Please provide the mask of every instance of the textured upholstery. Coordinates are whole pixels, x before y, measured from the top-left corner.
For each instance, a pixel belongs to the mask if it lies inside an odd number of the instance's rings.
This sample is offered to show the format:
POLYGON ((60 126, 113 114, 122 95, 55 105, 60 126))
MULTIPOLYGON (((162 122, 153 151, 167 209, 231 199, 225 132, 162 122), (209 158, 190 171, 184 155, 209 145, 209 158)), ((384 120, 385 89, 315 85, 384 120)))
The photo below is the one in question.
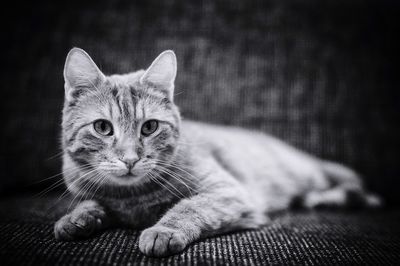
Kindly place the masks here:
POLYGON ((164 49, 173 49, 177 53, 179 70, 176 82, 176 100, 185 118, 261 129, 278 136, 301 148, 320 156, 345 162, 364 174, 370 187, 385 195, 391 201, 399 202, 397 190, 399 172, 397 154, 400 133, 398 105, 400 100, 397 85, 397 67, 400 44, 395 40, 399 30, 399 5, 392 1, 235 1, 179 1, 121 1, 99 1, 31 2, 19 5, 8 13, 14 14, 6 21, 13 27, 6 27, 6 51, 1 71, 3 88, 1 110, 6 122, 1 131, 0 172, 4 174, 0 187, 0 191, 7 192, 60 172, 59 158, 48 159, 59 152, 59 126, 63 95, 62 70, 66 54, 71 47, 78 46, 88 51, 106 73, 126 72, 145 67, 164 49))
POLYGON ((400 260, 400 229, 397 224, 400 219, 400 211, 390 210, 375 212, 335 212, 331 211, 282 213, 273 218, 271 224, 260 229, 232 233, 201 240, 192 245, 181 254, 161 259, 146 257, 139 252, 137 240, 140 232, 128 229, 113 229, 87 240, 63 243, 56 242, 53 236, 53 224, 55 219, 68 208, 69 199, 55 204, 57 197, 50 196, 40 200, 28 197, 3 201, 0 205, 0 265, 69 265, 73 264, 86 265, 152 265, 156 264, 183 265, 336 265, 396 265, 400 260))
POLYGON ((295 1, 179 0, 166 1, 152 0, 130 1, 47 1, 14 1, 15 7, 3 6, 2 24, 1 99, 0 112, 3 120, 0 138, 0 265, 42 265, 69 264, 92 265, 215 264, 259 265, 274 264, 329 264, 394 265, 400 262, 399 210, 382 210, 375 212, 291 212, 278 215, 271 224, 258 230, 232 233, 199 241, 187 249, 183 254, 163 259, 146 258, 138 251, 137 240, 139 232, 127 229, 112 229, 90 240, 66 243, 55 243, 52 232, 53 222, 68 209, 68 200, 57 204, 57 196, 4 198, 19 193, 36 193, 59 181, 59 175, 40 183, 33 183, 60 172, 59 128, 63 98, 62 70, 66 54, 70 48, 77 46, 87 50, 105 73, 126 72, 145 67, 164 49, 174 49, 178 58, 178 72, 175 98, 185 118, 259 129, 280 137, 298 147, 324 158, 345 162, 363 174, 369 187, 384 196, 389 204, 396 206, 400 203, 398 154, 400 130, 398 77, 400 17, 400 5, 395 1, 327 0, 295 1))

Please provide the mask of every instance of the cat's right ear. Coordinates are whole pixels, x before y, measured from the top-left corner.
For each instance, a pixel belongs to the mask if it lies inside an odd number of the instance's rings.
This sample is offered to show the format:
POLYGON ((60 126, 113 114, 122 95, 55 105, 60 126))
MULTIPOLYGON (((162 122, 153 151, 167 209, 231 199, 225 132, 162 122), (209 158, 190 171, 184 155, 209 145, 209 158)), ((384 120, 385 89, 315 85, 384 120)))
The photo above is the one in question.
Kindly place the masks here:
POLYGON ((79 48, 74 48, 70 50, 67 56, 64 68, 65 92, 65 96, 68 101, 71 100, 78 95, 81 90, 92 89, 96 89, 104 82, 105 78, 104 74, 100 70, 87 53, 83 50, 79 48))
POLYGON ((177 62, 175 53, 171 50, 166 50, 159 55, 152 63, 148 69, 145 72, 140 79, 140 84, 150 84, 164 92, 172 101, 173 97, 174 87, 174 83, 177 71, 177 62))

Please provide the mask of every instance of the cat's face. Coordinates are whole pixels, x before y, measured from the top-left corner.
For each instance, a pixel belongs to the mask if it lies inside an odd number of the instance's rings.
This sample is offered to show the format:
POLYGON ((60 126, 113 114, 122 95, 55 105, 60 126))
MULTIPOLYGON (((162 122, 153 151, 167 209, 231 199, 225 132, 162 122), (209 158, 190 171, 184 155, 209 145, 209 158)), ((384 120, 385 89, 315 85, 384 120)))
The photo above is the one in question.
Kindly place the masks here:
MULTIPOLYGON (((156 166, 168 162, 174 153, 179 135, 179 129, 180 119, 178 110, 172 99, 174 83, 176 72, 176 61, 174 53, 170 51, 162 53, 147 70, 125 75, 104 76, 86 53, 79 49, 73 49, 68 55, 64 72, 66 93, 66 97, 63 115, 63 143, 66 154, 73 163, 81 168, 80 179, 118 185, 133 185, 145 182, 158 173, 154 171, 156 166)), ((68 179, 68 174, 63 175, 68 183, 68 179)))

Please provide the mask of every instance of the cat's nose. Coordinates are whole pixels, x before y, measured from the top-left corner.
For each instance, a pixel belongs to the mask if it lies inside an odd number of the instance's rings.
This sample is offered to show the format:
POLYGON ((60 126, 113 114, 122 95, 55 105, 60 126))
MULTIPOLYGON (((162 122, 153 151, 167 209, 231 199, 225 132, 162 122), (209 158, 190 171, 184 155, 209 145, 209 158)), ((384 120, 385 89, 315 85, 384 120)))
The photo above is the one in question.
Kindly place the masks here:
POLYGON ((123 157, 125 158, 121 158, 120 161, 122 161, 126 166, 129 170, 133 168, 136 163, 140 160, 138 157, 123 157))

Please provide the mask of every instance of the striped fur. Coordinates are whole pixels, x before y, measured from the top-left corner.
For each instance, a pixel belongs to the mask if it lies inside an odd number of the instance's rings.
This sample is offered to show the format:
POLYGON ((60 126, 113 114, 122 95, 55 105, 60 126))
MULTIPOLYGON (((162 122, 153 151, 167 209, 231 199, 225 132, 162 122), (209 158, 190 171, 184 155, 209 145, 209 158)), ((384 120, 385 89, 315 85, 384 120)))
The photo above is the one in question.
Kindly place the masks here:
POLYGON ((103 230, 108 226, 122 225, 144 229, 139 240, 139 248, 147 255, 162 256, 178 252, 194 241, 202 237, 233 230, 257 227, 268 222, 267 212, 286 209, 295 199, 302 198, 304 206, 312 208, 324 204, 344 206, 348 204, 347 194, 356 195, 362 205, 379 206, 379 198, 365 193, 359 177, 352 171, 338 164, 325 162, 299 151, 276 139, 261 133, 241 129, 209 125, 187 121, 181 122, 180 115, 172 97, 176 72, 176 56, 170 51, 162 53, 148 69, 124 75, 104 76, 87 54, 79 49, 73 49, 68 55, 64 72, 66 93, 63 115, 64 178, 69 190, 81 201, 73 210, 56 223, 55 232, 57 239, 68 240, 87 236, 96 231, 103 230), (93 122, 99 119, 106 119, 112 123, 114 131, 113 136, 101 136, 94 130, 93 122), (146 137, 140 134, 143 123, 151 118, 159 121, 159 127, 153 135, 146 137), (140 159, 131 170, 132 175, 125 178, 126 166, 119 160, 130 154, 140 159))

